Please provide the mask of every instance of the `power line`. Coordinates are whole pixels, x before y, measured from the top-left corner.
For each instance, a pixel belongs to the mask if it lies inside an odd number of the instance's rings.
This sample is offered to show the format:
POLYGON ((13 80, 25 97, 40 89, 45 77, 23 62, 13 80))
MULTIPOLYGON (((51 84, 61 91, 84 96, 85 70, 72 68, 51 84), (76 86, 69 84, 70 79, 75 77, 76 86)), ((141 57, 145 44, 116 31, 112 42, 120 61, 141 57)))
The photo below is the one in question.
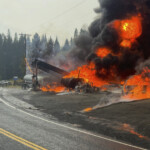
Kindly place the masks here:
POLYGON ((71 8, 70 8, 62 13, 54 17, 52 17, 54 18, 50 20, 53 21, 57 19, 67 13, 71 11, 75 8, 76 8, 87 1, 84 0, 82 1, 71 8))
MULTIPOLYGON (((73 24, 75 23, 75 20, 71 21, 59 24, 59 26, 61 26, 64 25, 62 26, 73 24)), ((77 19, 78 21, 82 19, 82 20, 87 20, 87 18, 85 19, 85 17, 90 13, 86 13, 88 14, 85 14, 81 16, 77 19)), ((40 29, 38 33, 41 34, 43 33, 42 29, 40 29)), ((69 29, 73 27, 71 26, 67 26, 67 30, 69 27, 69 29)), ((72 35, 71 33, 70 35, 72 35)))
MULTIPOLYGON (((64 25, 62 26, 73 24, 71 23, 75 23, 76 20, 72 20, 72 21, 59 24, 59 26, 61 26, 64 25)), ((78 20, 78 21, 82 19, 83 21, 84 19, 87 20, 89 19, 85 18, 87 19, 84 18, 86 17, 88 17, 86 16, 90 13, 88 13, 84 15, 79 17, 78 20)), ((67 26, 67 28, 68 28, 68 27, 67 26)), ((69 26, 69 28, 70 28, 70 27, 69 26)))
MULTIPOLYGON (((46 21, 39 25, 38 27, 50 22, 54 21, 65 14, 66 14, 79 6, 84 3, 88 1, 86 0, 84 0, 79 3, 70 8, 59 14, 54 17, 48 21, 46 21)), ((33 29, 33 28, 32 27, 32 29, 33 29)))

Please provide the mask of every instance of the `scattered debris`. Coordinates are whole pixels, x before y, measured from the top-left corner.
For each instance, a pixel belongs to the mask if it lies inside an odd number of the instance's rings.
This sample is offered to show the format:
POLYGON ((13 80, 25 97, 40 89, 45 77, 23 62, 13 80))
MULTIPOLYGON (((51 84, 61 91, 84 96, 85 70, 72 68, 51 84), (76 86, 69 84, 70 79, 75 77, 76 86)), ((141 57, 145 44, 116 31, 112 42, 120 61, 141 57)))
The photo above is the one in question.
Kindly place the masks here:
POLYGON ((76 93, 77 92, 86 93, 95 93, 100 92, 100 88, 93 86, 87 83, 83 84, 79 83, 75 88, 76 93))

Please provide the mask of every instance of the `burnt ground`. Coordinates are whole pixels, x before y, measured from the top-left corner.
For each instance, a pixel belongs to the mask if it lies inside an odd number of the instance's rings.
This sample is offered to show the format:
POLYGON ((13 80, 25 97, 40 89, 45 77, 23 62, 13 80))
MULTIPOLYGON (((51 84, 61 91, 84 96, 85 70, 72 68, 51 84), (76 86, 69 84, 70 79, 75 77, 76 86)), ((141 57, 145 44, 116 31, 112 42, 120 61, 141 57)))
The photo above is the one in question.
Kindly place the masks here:
POLYGON ((113 97, 120 99, 120 94, 113 94, 106 92, 99 94, 80 94, 58 95, 48 93, 27 91, 20 90, 10 89, 10 93, 14 96, 28 103, 33 105, 41 111, 47 114, 54 116, 57 120, 65 123, 69 123, 76 127, 82 128, 93 132, 102 134, 111 137, 120 141, 124 141, 130 144, 143 147, 149 149, 150 149, 150 100, 137 101, 129 102, 131 103, 122 102, 105 107, 96 109, 90 112, 83 113, 82 110, 88 107, 92 107, 96 105, 101 101, 105 99, 106 103, 113 97))

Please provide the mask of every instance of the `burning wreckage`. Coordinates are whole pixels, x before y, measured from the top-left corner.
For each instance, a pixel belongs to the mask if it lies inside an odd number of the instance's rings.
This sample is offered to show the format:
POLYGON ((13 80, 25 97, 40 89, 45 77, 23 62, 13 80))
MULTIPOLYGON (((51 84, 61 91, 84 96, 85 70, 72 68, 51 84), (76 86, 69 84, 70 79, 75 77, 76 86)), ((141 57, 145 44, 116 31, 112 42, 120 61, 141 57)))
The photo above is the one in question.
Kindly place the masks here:
POLYGON ((126 99, 133 99, 137 100, 150 98, 150 2, 147 0, 106 0, 99 0, 100 8, 95 9, 96 13, 100 13, 100 17, 95 20, 90 26, 88 31, 82 34, 77 38, 75 40, 75 47, 67 54, 66 60, 71 59, 72 63, 68 62, 68 67, 71 64, 76 64, 76 69, 68 73, 57 68, 39 63, 38 68, 46 71, 49 69, 57 72, 63 74, 61 82, 61 86, 57 86, 57 84, 44 86, 40 89, 44 91, 49 91, 62 92, 67 88, 68 90, 73 89, 77 89, 77 91, 82 91, 82 89, 88 89, 90 91, 106 90, 112 83, 119 86, 122 85, 123 87, 123 97, 126 99))
MULTIPOLYGON (((85 83, 83 78, 80 78, 80 72, 79 70, 78 77, 76 78, 72 78, 74 77, 69 78, 65 78, 63 77, 60 81, 59 79, 60 83, 56 82, 54 82, 41 88, 42 91, 47 92, 60 92, 65 91, 66 87, 69 90, 76 90, 78 92, 95 92, 99 90, 99 88, 95 87, 88 83, 85 83)), ((68 72, 63 70, 59 68, 49 64, 43 61, 36 59, 36 60, 32 62, 32 66, 35 68, 39 69, 45 72, 50 73, 50 71, 52 71, 62 75, 62 76, 66 76, 70 74, 68 72)))

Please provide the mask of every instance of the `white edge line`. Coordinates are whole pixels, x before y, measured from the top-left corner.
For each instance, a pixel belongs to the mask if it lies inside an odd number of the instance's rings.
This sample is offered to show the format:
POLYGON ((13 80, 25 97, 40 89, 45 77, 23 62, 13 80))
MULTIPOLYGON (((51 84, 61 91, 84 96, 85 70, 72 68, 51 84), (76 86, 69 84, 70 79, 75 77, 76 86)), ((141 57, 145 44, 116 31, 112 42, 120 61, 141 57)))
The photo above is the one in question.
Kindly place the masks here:
POLYGON ((68 129, 82 133, 96 137, 102 139, 116 143, 124 145, 131 147, 136 148, 140 150, 148 150, 146 149, 132 145, 128 144, 118 141, 114 140, 104 137, 97 135, 92 133, 77 129, 78 128, 74 128, 61 124, 48 120, 45 119, 31 114, 27 112, 17 108, 11 105, 7 102, 0 98, 0 101, 4 103, 6 105, 21 112, 26 114, 30 116, 41 120, 49 123, 55 124, 55 125, 63 127, 68 129))

